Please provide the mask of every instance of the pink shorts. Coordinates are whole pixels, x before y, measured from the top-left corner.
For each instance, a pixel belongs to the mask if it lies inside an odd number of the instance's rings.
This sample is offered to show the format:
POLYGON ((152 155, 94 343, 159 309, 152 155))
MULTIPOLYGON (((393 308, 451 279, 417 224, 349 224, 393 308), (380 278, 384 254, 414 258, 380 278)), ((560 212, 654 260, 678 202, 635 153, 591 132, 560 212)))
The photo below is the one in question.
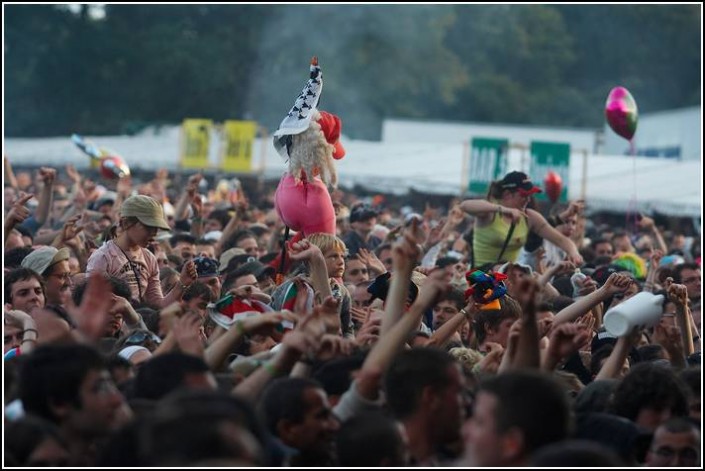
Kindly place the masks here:
POLYGON ((294 231, 302 231, 305 236, 315 233, 323 233, 336 234, 336 222, 335 213, 330 195, 324 183, 318 178, 297 184, 292 176, 287 173, 281 179, 275 194, 275 207, 283 222, 294 231))

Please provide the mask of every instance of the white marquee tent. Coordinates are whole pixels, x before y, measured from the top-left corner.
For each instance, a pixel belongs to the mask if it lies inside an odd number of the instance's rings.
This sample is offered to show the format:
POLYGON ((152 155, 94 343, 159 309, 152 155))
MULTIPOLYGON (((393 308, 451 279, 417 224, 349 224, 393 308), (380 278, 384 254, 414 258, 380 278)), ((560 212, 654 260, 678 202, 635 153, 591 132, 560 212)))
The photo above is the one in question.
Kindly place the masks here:
MULTIPOLYGON (((655 211, 674 216, 700 217, 702 209, 702 175, 701 160, 683 162, 671 159, 616 156, 588 155, 585 195, 590 209, 620 212, 637 209, 648 214, 655 211)), ((463 144, 448 144, 408 142, 373 142, 342 139, 348 155, 338 163, 339 180, 343 188, 358 184, 373 191, 392 193, 406 193, 409 189, 436 194, 460 194, 467 181, 463 144)), ((118 151, 132 168, 155 169, 163 167, 173 170, 179 169, 179 127, 163 128, 158 134, 151 130, 137 136, 89 137, 96 145, 118 151)), ((88 158, 79 151, 67 136, 61 138, 3 139, 3 153, 17 166, 51 165, 61 167, 71 162, 79 169, 88 167, 88 158)), ((269 178, 278 178, 285 169, 285 164, 273 147, 270 139, 257 139, 253 151, 253 170, 269 178)), ((583 171, 583 154, 576 153, 571 156, 569 198, 581 198, 583 171)), ((510 169, 521 169, 523 164, 517 155, 510 155, 510 169)), ((216 167, 219 148, 211 145, 211 165, 216 167)))

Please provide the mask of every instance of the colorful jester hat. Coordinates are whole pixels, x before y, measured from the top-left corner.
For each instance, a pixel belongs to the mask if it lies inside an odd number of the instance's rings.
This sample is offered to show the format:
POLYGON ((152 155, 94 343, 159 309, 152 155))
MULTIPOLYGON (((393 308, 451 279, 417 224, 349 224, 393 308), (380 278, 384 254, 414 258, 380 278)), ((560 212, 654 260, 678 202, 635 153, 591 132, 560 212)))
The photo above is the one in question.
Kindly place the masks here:
POLYGON ((495 273, 489 274, 479 270, 476 270, 466 273, 466 279, 470 287, 465 292, 466 299, 472 296, 476 303, 484 305, 480 310, 497 310, 501 309, 499 299, 507 293, 507 288, 503 281, 508 277, 501 273, 495 273))
POLYGON ((289 158, 289 147, 291 143, 291 136, 302 133, 308 129, 314 112, 317 108, 321 93, 323 84, 322 73, 318 63, 318 59, 314 56, 311 61, 310 70, 310 78, 302 91, 296 99, 294 105, 283 120, 273 135, 274 145, 279 154, 285 159, 289 158))

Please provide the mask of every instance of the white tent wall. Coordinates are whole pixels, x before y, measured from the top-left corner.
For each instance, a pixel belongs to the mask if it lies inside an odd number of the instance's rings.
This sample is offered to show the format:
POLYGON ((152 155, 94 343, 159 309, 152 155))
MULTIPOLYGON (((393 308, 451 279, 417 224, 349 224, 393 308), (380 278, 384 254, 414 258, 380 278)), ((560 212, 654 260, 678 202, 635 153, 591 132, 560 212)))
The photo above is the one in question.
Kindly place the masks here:
MULTIPOLYGON (((588 154, 586 196, 590 209, 619 212, 638 210, 648 213, 655 211, 674 216, 700 217, 701 213, 702 183, 701 161, 679 161, 672 159, 600 155, 588 154)), ((461 194, 468 177, 463 174, 469 167, 463 163, 464 143, 382 142, 355 141, 342 138, 347 153, 345 158, 337 162, 340 185, 348 188, 357 184, 373 191, 402 194, 413 188, 417 191, 438 194, 461 194)), ((179 169, 180 127, 161 128, 159 134, 149 130, 137 136, 87 137, 97 145, 114 150, 134 169, 155 170, 162 167, 172 170, 179 169)), ((17 167, 48 165, 61 168, 68 163, 74 164, 79 170, 88 168, 89 159, 77 149, 68 136, 58 138, 4 139, 3 151, 17 167)), ((285 161, 274 150, 271 139, 256 139, 253 149, 253 172, 261 173, 268 178, 277 179, 286 169, 285 161)), ((570 199, 581 197, 583 170, 583 154, 575 151, 571 156, 569 187, 570 199)), ((513 148, 509 157, 509 168, 525 170, 529 164, 528 151, 522 159, 521 152, 513 148)), ((213 168, 217 167, 220 140, 214 134, 210 151, 210 163, 213 168)))

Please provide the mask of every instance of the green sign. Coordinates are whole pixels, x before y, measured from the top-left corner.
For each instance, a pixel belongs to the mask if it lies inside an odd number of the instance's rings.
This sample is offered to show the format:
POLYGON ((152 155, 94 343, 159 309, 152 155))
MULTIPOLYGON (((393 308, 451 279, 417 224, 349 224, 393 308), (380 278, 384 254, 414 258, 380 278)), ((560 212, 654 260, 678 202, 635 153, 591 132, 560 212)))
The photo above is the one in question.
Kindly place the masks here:
POLYGON ((544 185, 544 180, 547 174, 552 171, 559 175, 562 181, 562 189, 558 202, 567 202, 568 198, 568 189, 570 162, 570 144, 532 141, 531 144, 531 166, 530 177, 533 183, 542 188, 544 191, 535 195, 537 200, 547 201, 548 199, 544 185))
POLYGON ((470 194, 486 195, 491 182, 502 178, 506 172, 508 153, 508 139, 473 138, 471 142, 471 152, 469 170, 469 183, 468 190, 470 194))

